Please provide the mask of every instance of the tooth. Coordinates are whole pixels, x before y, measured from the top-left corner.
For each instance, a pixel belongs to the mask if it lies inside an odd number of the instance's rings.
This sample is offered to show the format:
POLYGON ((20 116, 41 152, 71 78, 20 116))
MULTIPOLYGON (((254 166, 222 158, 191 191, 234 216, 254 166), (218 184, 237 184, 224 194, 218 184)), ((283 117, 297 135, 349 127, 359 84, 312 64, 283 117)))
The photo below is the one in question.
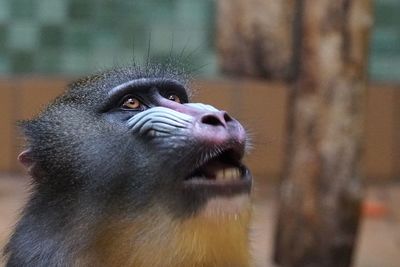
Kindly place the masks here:
POLYGON ((228 168, 230 169, 226 169, 225 172, 226 179, 230 181, 234 180, 236 177, 236 173, 235 168, 228 168))
POLYGON ((240 179, 240 170, 237 168, 235 168, 235 177, 236 179, 240 179))
POLYGON ((240 172, 238 168, 231 168, 231 176, 232 180, 236 180, 240 178, 240 172))
POLYGON ((223 169, 223 179, 221 180, 226 181, 227 179, 227 169, 223 169))
POLYGON ((229 179, 229 169, 224 169, 224 181, 228 181, 229 179))
POLYGON ((235 179, 235 168, 230 168, 229 171, 229 177, 231 181, 235 179))
POLYGON ((223 180, 225 175, 224 172, 223 168, 222 170, 218 170, 215 175, 216 179, 219 180, 223 180))

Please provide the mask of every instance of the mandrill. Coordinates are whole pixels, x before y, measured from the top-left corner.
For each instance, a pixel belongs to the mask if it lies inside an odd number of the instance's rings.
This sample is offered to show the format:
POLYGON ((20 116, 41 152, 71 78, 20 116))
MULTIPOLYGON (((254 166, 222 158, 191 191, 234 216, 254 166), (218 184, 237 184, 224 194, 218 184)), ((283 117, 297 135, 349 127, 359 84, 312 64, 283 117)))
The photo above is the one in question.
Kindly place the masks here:
POLYGON ((70 85, 68 89, 35 118, 21 123, 21 127, 26 137, 27 147, 19 156, 19 160, 26 166, 33 180, 32 193, 5 251, 7 267, 20 266, 48 267, 53 266, 206 267, 251 267, 248 232, 251 209, 250 198, 252 179, 249 171, 242 161, 246 146, 247 135, 241 124, 226 112, 205 104, 189 103, 187 79, 181 78, 178 71, 158 66, 143 68, 132 66, 108 71, 82 79, 70 85))

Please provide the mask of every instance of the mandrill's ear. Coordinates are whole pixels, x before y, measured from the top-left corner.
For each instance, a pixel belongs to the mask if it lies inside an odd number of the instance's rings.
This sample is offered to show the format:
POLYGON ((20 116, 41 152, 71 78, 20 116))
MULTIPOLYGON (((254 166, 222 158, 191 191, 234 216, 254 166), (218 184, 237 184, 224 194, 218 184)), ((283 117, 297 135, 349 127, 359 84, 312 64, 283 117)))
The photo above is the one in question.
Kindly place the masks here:
MULTIPOLYGON (((19 154, 17 158, 20 163, 24 166, 31 177, 36 181, 37 181, 38 177, 41 177, 37 174, 42 173, 42 172, 38 170, 40 169, 36 160, 33 154, 34 154, 31 148, 28 147, 28 148, 24 150, 19 154)), ((34 134, 34 124, 34 120, 30 120, 32 121, 19 121, 17 126, 18 126, 21 131, 25 134, 26 139, 25 139, 27 143, 30 143, 30 137, 35 135, 34 134)))
POLYGON ((24 165, 25 169, 26 167, 28 171, 35 165, 34 161, 32 157, 32 153, 30 149, 27 149, 23 151, 18 155, 18 159, 21 164, 24 165))
POLYGON ((36 181, 37 181, 38 177, 42 177, 40 175, 41 172, 39 167, 37 163, 33 158, 32 152, 31 149, 26 149, 19 154, 18 157, 19 162, 26 168, 30 176, 36 181))

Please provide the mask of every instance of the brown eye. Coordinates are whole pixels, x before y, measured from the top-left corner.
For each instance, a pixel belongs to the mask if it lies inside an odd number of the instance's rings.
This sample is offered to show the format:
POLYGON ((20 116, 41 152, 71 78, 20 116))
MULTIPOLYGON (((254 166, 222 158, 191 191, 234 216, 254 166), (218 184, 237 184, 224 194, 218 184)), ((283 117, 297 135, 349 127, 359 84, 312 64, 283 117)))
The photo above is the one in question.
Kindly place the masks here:
POLYGON ((176 95, 172 94, 173 95, 169 95, 167 99, 178 103, 181 103, 181 99, 176 95))
POLYGON ((127 109, 138 109, 140 108, 142 104, 141 103, 138 99, 131 97, 129 98, 127 98, 124 102, 122 106, 122 108, 127 109))

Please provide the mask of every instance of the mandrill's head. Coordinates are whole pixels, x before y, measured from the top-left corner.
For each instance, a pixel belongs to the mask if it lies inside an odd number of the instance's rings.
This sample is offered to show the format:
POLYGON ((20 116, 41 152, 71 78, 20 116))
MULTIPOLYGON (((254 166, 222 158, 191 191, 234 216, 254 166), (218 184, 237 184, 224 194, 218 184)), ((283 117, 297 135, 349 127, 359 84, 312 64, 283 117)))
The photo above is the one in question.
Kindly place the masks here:
POLYGON ((92 266, 234 266, 241 267, 249 266, 248 227, 250 212, 249 197, 252 181, 249 171, 241 162, 246 148, 246 133, 241 124, 226 112, 205 104, 189 103, 186 82, 179 80, 176 75, 160 68, 143 71, 135 67, 114 70, 84 79, 75 83, 36 118, 23 123, 23 129, 28 141, 28 148, 18 158, 27 166, 34 180, 33 193, 7 249, 10 267, 12 262, 53 266, 58 264, 92 266))

